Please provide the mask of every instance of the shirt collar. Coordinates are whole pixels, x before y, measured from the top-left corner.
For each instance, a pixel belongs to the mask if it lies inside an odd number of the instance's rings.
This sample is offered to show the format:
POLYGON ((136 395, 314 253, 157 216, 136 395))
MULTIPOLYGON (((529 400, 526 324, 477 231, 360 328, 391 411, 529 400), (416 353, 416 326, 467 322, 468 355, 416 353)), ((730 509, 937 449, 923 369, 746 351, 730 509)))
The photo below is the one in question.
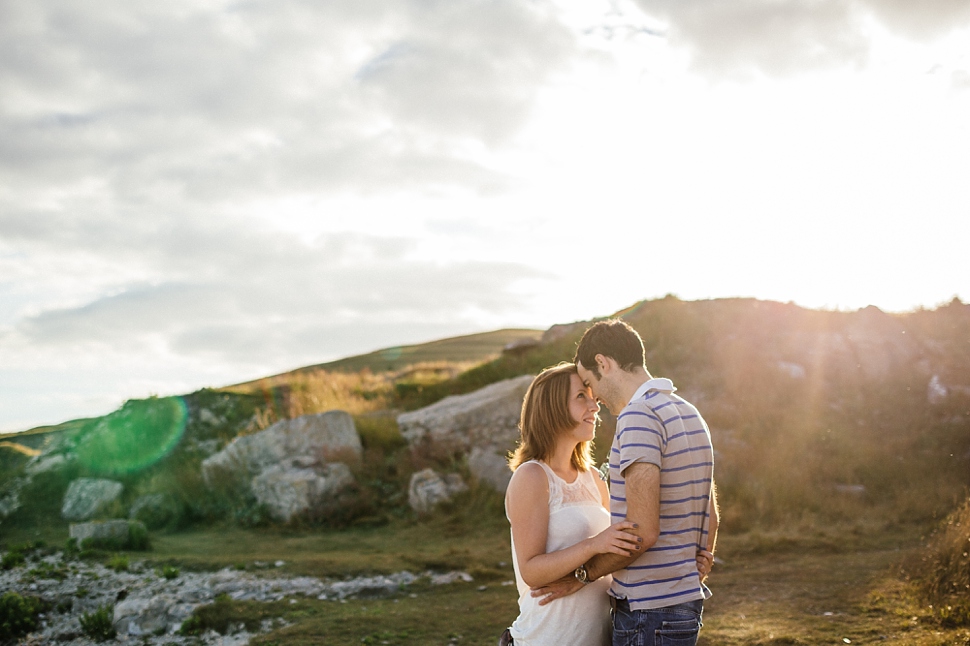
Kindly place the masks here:
POLYGON ((669 394, 677 390, 673 385, 671 380, 667 378, 651 378, 642 384, 635 392, 629 403, 632 403, 642 397, 651 390, 663 391, 669 394))

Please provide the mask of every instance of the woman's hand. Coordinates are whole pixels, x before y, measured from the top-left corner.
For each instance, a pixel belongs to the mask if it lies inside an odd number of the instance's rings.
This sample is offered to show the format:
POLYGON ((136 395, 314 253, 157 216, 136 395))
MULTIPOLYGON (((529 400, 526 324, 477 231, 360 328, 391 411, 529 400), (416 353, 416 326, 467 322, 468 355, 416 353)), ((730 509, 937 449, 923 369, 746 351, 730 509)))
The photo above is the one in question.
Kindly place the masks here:
POLYGON ((637 524, 627 521, 622 521, 612 525, 602 532, 588 539, 591 547, 595 553, 612 553, 624 556, 628 556, 641 549, 642 539, 631 531, 638 528, 637 524))
POLYGON ((714 563, 714 555, 709 550, 699 549, 696 555, 697 568, 702 582, 707 578, 711 571, 714 563))

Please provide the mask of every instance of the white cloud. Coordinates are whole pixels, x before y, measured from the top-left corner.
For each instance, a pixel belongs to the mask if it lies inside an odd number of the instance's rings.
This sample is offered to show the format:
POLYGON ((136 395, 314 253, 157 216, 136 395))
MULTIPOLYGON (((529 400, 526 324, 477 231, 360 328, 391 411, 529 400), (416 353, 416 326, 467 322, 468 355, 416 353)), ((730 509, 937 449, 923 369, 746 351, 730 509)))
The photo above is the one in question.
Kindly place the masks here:
POLYGON ((781 77, 813 70, 863 66, 867 62, 871 45, 870 20, 874 19, 898 35, 922 41, 928 41, 970 24, 970 5, 960 0, 934 0, 928 3, 915 3, 904 0, 740 0, 732 2, 713 0, 635 0, 644 12, 666 22, 670 43, 690 50, 694 67, 714 78, 749 78, 757 74, 781 77))

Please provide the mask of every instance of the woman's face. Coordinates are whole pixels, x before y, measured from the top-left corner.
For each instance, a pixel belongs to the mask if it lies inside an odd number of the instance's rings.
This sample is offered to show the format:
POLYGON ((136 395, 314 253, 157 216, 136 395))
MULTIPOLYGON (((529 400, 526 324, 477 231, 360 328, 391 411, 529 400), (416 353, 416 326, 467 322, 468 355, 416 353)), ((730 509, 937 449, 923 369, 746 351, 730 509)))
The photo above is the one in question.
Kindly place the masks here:
POLYGON ((577 424, 573 431, 578 441, 589 441, 593 439, 595 432, 596 416, 600 406, 593 397, 590 389, 584 385, 578 375, 572 374, 570 378, 570 391, 568 407, 571 417, 577 424))

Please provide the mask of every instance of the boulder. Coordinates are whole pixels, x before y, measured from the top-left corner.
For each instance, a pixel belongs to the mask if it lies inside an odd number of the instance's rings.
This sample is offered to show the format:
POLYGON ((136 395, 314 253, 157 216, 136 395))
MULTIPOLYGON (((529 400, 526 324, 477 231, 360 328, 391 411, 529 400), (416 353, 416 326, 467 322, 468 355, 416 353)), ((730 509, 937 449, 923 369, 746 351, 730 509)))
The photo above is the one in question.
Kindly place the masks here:
POLYGON ((467 454, 472 448, 491 446, 508 450, 514 446, 519 436, 518 425, 523 397, 534 377, 528 374, 492 384, 469 394, 450 396, 430 406, 400 415, 397 420, 402 434, 413 450, 425 450, 433 457, 447 458, 455 454, 467 454))
POLYGON ((62 506, 62 517, 68 520, 89 520, 120 497, 124 486, 119 482, 105 479, 87 478, 80 478, 71 482, 65 495, 62 506))
POLYGON ((74 459, 74 454, 42 454, 37 456, 26 465, 25 470, 31 476, 50 471, 61 469, 74 459))
POLYGON ((72 523, 69 527, 69 537, 76 540, 79 547, 93 546, 91 547, 104 546, 116 549, 121 549, 132 545, 133 539, 139 540, 148 534, 144 525, 140 522, 117 519, 116 520, 98 521, 83 523, 72 523))
POLYGON ((198 604, 180 603, 176 596, 168 594, 159 594, 147 599, 143 598, 126 599, 115 605, 113 617, 114 628, 120 636, 133 635, 147 635, 163 633, 174 633, 189 616, 198 604))
POLYGON ((268 468, 296 458, 303 458, 314 464, 355 461, 360 460, 362 453, 362 444, 351 417, 347 412, 335 410, 319 414, 303 416, 289 420, 283 420, 260 432, 236 438, 222 450, 203 461, 202 466, 204 479, 210 484, 220 471, 234 472, 241 469, 251 476, 257 475, 268 468))
POLYGON ((207 486, 214 487, 241 481, 277 520, 288 521, 301 512, 312 510, 327 513, 345 502, 340 495, 356 483, 346 463, 358 462, 362 455, 362 445, 351 416, 344 411, 330 411, 325 413, 305 416, 279 422, 262 431, 235 439, 221 451, 202 461, 202 473, 207 486))
POLYGON ((504 491, 511 476, 504 457, 513 450, 519 437, 518 424, 524 395, 534 377, 525 375, 495 383, 469 394, 448 397, 425 408, 400 415, 397 420, 402 434, 413 450, 435 459, 447 459, 458 455, 467 457, 470 470, 476 479, 489 484, 499 491, 504 491))
POLYGON ((930 405, 937 405, 943 403, 947 398, 949 394, 949 390, 945 384, 940 380, 939 376, 934 374, 930 380, 927 387, 927 400, 930 405))
POLYGON ((275 519, 285 522, 290 521, 294 515, 310 509, 325 512, 340 506, 339 495, 354 485, 355 481, 347 465, 339 462, 323 465, 315 468, 288 468, 283 464, 271 466, 254 478, 251 483, 252 491, 258 502, 265 505, 275 519))
POLYGON ((444 478, 430 467, 413 474, 410 479, 408 500, 411 507, 419 513, 429 513, 436 505, 451 499, 455 494, 468 490, 467 486, 458 474, 447 474, 444 478))
POLYGON ((491 447, 476 447, 469 453, 467 461, 469 469, 479 481, 487 483, 499 492, 505 492, 511 479, 512 473, 508 465, 507 451, 498 451, 491 447))

